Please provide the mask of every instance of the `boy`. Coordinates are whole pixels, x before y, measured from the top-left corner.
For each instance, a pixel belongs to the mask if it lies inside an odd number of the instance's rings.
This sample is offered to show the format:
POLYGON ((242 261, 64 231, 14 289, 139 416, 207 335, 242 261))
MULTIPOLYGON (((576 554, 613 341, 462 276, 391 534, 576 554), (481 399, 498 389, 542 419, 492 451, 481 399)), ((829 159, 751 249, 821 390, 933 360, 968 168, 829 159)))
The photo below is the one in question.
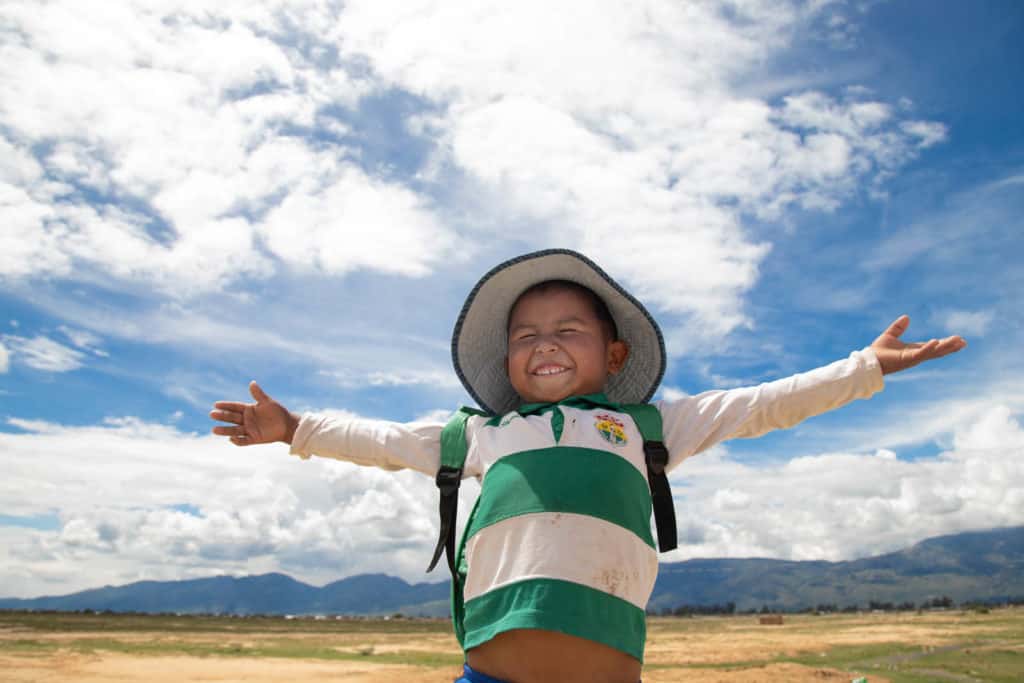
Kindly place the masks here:
MULTIPOLYGON (((633 683, 639 681, 645 636, 644 610, 657 574, 657 556, 650 527, 651 505, 642 434, 624 405, 649 402, 665 371, 665 350, 660 330, 646 309, 592 262, 571 250, 547 250, 512 259, 487 273, 469 295, 455 326, 452 349, 456 373, 487 414, 469 418, 464 432, 468 450, 461 475, 482 479, 481 493, 462 538, 453 593, 453 615, 457 634, 466 652, 465 682, 633 683)), ((883 375, 959 350, 967 344, 958 336, 913 345, 898 340, 910 321, 902 315, 868 348, 828 366, 756 387, 711 392, 657 404, 669 457, 667 469, 725 439, 758 436, 881 390, 883 375)), ((211 417, 236 425, 213 428, 237 445, 284 441, 303 459, 315 454, 393 469, 409 467, 433 476, 439 469, 442 425, 406 424, 293 415, 253 383, 249 386, 256 403, 217 402, 211 417)))

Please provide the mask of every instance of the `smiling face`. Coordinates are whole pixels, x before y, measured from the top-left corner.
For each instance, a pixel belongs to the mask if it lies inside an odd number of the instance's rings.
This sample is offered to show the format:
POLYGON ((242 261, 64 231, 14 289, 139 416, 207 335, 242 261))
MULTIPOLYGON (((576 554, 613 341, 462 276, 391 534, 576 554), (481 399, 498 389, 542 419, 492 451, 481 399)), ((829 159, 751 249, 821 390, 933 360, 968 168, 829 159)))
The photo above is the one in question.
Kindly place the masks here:
POLYGON ((572 288, 554 286, 531 290, 517 301, 509 318, 507 369, 512 386, 525 403, 554 402, 573 396, 602 392, 609 374, 614 374, 622 368, 628 354, 628 348, 624 342, 612 339, 611 326, 599 318, 592 300, 584 293, 572 288))

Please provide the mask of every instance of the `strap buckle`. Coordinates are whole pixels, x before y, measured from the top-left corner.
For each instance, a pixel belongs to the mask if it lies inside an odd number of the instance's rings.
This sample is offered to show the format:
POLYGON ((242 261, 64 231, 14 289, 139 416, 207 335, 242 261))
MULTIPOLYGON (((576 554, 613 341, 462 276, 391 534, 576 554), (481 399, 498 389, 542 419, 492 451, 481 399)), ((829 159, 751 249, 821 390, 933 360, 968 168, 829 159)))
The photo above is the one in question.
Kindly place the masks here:
POLYGON ((458 491, 462 477, 462 469, 445 466, 441 466, 435 478, 435 482, 440 492, 441 496, 445 497, 449 496, 458 491))
POLYGON ((649 440, 643 442, 643 448, 647 465, 651 472, 657 475, 663 475, 669 461, 669 453, 666 447, 662 441, 653 441, 649 440))

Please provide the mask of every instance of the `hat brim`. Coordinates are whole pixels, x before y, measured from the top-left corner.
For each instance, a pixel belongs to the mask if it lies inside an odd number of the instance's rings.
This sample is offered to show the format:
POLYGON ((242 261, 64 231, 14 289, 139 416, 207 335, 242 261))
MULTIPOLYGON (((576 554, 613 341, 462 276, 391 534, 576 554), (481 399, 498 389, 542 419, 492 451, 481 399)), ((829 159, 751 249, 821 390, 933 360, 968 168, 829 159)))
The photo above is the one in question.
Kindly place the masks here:
POLYGON ((507 322, 512 307, 522 293, 534 285, 550 280, 568 280, 587 287, 605 302, 615 322, 621 340, 628 345, 630 352, 623 368, 617 373, 609 376, 605 392, 610 401, 621 403, 644 403, 650 400, 664 376, 666 357, 664 341, 659 327, 645 307, 587 257, 571 250, 551 249, 526 254, 500 264, 483 276, 470 293, 457 319, 452 338, 452 356, 455 369, 465 388, 481 407, 493 414, 502 414, 516 408, 521 402, 508 378, 505 365, 507 350, 507 322))

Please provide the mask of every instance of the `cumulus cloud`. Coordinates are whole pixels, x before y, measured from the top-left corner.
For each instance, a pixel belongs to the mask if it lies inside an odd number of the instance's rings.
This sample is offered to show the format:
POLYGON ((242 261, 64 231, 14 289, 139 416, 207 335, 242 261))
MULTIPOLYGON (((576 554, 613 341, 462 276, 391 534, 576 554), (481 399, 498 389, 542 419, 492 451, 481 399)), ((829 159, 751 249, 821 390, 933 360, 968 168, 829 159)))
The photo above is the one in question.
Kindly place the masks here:
POLYGON ((336 58, 336 49, 320 30, 334 21, 333 10, 321 3, 224 4, 200 11, 173 3, 126 3, 87 13, 71 1, 41 5, 15 3, 6 9, 9 42, 0 82, 8 95, 0 113, 5 132, 0 144, 0 202, 9 223, 0 240, 0 277, 52 276, 82 278, 92 270, 130 282, 145 281, 166 294, 183 297, 220 289, 244 277, 268 278, 275 270, 275 257, 291 265, 318 266, 335 275, 360 266, 405 274, 421 275, 451 246, 452 234, 433 216, 431 206, 399 185, 363 174, 350 163, 355 152, 326 134, 339 129, 323 122, 323 111, 353 107, 374 84, 354 76, 336 58), (384 245, 365 236, 392 236, 384 245))
POLYGON ((82 278, 95 271, 179 297, 223 289, 242 279, 273 277, 282 266, 342 276, 359 269, 421 277, 471 249, 464 238, 580 246, 657 307, 690 320, 675 338, 712 339, 750 322, 743 303, 770 248, 770 236, 752 234, 744 225, 747 214, 774 221, 789 207, 832 212, 865 180, 875 183, 945 135, 940 123, 907 119, 908 112, 852 89, 840 97, 804 90, 772 102, 737 93, 733 83, 810 30, 828 36, 849 20, 822 2, 671 3, 563 4, 556 12, 543 3, 332 3, 224 3, 201 11, 176 3, 123 3, 99 12, 84 12, 73 2, 15 3, 8 9, 10 42, 0 83, 10 95, 0 113, 4 129, 0 198, 11 227, 0 240, 0 276, 82 278), (402 116, 401 135, 432 141, 429 157, 401 170, 368 159, 351 133, 367 95, 403 94, 423 103, 402 116), (472 198, 473 228, 459 228, 467 208, 444 205, 447 192, 472 198))
POLYGON ((673 557, 760 556, 799 560, 822 559, 837 561, 897 550, 926 537, 974 529, 1024 524, 1024 428, 1007 406, 992 404, 986 414, 955 430, 952 448, 935 457, 907 461, 888 448, 868 453, 836 452, 796 458, 784 463, 764 466, 738 463, 723 452, 688 460, 672 476, 677 493, 677 516, 686 521, 685 542, 673 557))
POLYGON ((699 322, 678 336, 713 338, 748 322, 742 298, 754 284, 769 245, 743 229, 744 213, 771 220, 791 206, 830 211, 853 192, 859 180, 878 182, 915 155, 921 141, 934 145, 941 137, 938 124, 905 121, 892 107, 853 90, 843 100, 818 92, 797 93, 776 105, 732 93, 732 79, 787 44, 790 36, 805 27, 822 5, 795 3, 742 3, 722 12, 716 3, 682 5, 658 2, 605 5, 596 13, 588 3, 564 3, 556 13, 543 3, 474 3, 473 7, 436 4, 426 0, 397 7, 366 2, 348 3, 338 27, 344 52, 366 57, 382 79, 443 105, 443 113, 431 122, 446 143, 439 148, 498 204, 536 226, 532 240, 577 244, 634 285, 642 297, 665 310, 691 316, 699 322))
POLYGON ((343 274, 359 267, 410 276, 421 276, 429 273, 434 265, 454 254, 455 234, 435 218, 422 198, 408 190, 371 179, 354 166, 345 166, 332 183, 312 188, 298 187, 279 205, 270 211, 259 230, 271 250, 286 262, 298 268, 318 269, 330 274, 343 274))
MULTIPOLYGON (((34 595, 59 585, 62 592, 143 579, 175 579, 194 576, 282 571, 313 583, 324 583, 352 573, 384 571, 420 581, 436 536, 436 490, 430 478, 411 472, 392 473, 324 459, 303 460, 289 456, 284 445, 237 449, 221 438, 187 433, 173 427, 125 417, 86 427, 69 427, 44 421, 8 420, 15 432, 0 433, 0 465, 5 473, 0 490, 7 514, 26 518, 56 514, 61 523, 56 531, 0 526, 0 579, 6 595, 34 595)), ((468 511, 475 486, 466 486, 463 516, 468 511)))
MULTIPOLYGON (((420 581, 436 534, 436 491, 430 479, 413 472, 392 473, 319 458, 303 461, 288 456, 283 446, 235 448, 218 438, 187 433, 170 426, 127 417, 85 427, 69 427, 44 421, 8 420, 14 432, 0 433, 1 496, 7 514, 25 518, 57 515, 59 529, 0 527, 0 581, 12 595, 34 595, 59 585, 62 592, 147 578, 174 579, 206 575, 282 571, 316 584, 357 572, 381 571, 420 581)), ((1024 434, 1019 415, 1001 403, 991 403, 985 413, 955 429, 950 448, 935 457, 906 460, 895 450, 830 452, 765 464, 740 463, 721 445, 687 461, 672 474, 682 546, 664 561, 711 556, 760 556, 795 559, 848 559, 901 548, 926 537, 968 529, 1024 524, 1024 434)), ((467 484, 461 509, 464 516, 479 489, 467 484)), ((443 411, 434 411, 422 419, 447 419, 443 411)))

